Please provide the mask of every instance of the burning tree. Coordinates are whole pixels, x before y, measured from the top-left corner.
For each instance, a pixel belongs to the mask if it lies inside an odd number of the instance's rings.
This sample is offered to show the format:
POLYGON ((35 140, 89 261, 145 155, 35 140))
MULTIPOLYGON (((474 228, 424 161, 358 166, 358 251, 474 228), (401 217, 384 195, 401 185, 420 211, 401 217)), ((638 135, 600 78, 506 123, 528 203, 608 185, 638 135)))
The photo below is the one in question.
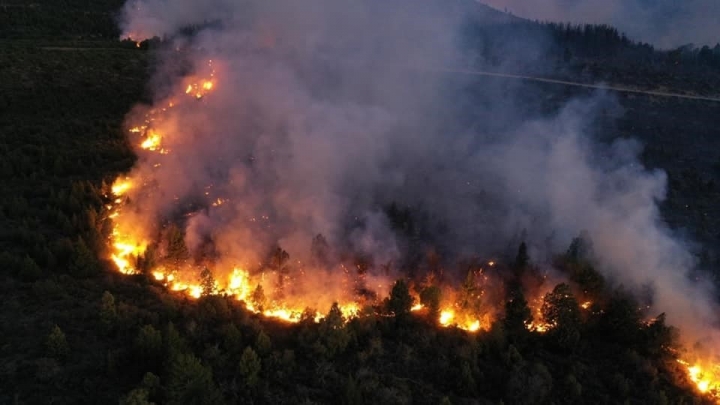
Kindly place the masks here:
POLYGON ((551 326, 550 332, 561 347, 567 348, 572 350, 576 345, 580 338, 580 308, 568 284, 562 283, 556 286, 553 291, 545 295, 543 302, 541 311, 544 321, 551 326))

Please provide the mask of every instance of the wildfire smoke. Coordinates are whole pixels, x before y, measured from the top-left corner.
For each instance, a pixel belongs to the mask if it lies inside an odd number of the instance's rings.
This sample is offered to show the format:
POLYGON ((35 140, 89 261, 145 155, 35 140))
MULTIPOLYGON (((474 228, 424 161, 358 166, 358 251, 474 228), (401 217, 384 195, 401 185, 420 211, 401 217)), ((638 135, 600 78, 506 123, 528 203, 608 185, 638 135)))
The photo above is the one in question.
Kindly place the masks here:
MULTIPOLYGON (((551 270, 552 256, 584 229, 592 240, 599 271, 638 292, 650 285, 654 296, 648 312, 667 314, 669 322, 681 326, 687 343, 717 337, 712 293, 686 277, 694 264, 687 247, 661 222, 657 202, 664 198, 666 179, 662 172, 645 170, 637 159, 639 147, 630 141, 601 146, 590 138, 587 125, 598 111, 617 107, 607 95, 572 100, 551 117, 524 119, 513 106, 529 96, 511 87, 489 84, 481 90, 492 103, 472 103, 463 92, 467 81, 422 71, 439 63, 455 66, 467 63, 468 56, 457 48, 464 11, 431 2, 420 6, 405 2, 342 2, 179 1, 171 7, 158 0, 131 1, 125 8, 123 29, 136 40, 165 37, 153 85, 153 104, 137 106, 128 116, 128 134, 139 158, 134 169, 116 180, 109 194, 108 214, 114 224, 110 242, 112 259, 122 273, 147 273, 169 288, 193 296, 224 294, 238 298, 250 311, 293 322, 305 318, 320 319, 319 310, 337 302, 346 318, 363 313, 387 297, 395 279, 423 270, 430 272, 469 256, 494 257, 522 232, 536 260, 551 270), (420 264, 417 251, 440 250, 446 263, 420 264)), ((473 331, 487 330, 501 316, 505 297, 504 277, 487 262, 445 276, 437 323, 473 331)), ((540 334, 553 328, 542 319, 542 298, 549 290, 546 284, 528 294, 534 321, 526 327, 540 334)), ((693 371, 694 361, 687 371, 700 390, 713 391, 712 365, 693 371)), ((582 300, 580 311, 592 311, 591 298, 582 300)), ((414 312, 429 311, 417 298, 414 312)))

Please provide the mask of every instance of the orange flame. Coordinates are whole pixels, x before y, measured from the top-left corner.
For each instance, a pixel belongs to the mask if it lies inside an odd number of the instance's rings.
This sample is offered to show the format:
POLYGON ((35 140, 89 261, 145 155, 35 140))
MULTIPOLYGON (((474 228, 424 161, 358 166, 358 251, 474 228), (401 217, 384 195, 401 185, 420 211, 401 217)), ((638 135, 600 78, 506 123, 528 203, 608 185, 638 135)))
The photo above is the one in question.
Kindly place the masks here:
POLYGON ((677 362, 683 365, 686 369, 689 379, 693 382, 700 393, 708 395, 720 404, 720 364, 712 364, 705 368, 700 364, 691 364, 678 358, 677 362))
MULTIPOLYGON (((173 291, 180 291, 192 298, 200 298, 203 294, 224 295, 233 297, 242 303, 249 311, 286 322, 298 322, 307 315, 305 307, 299 303, 271 302, 262 308, 256 308, 252 298, 254 289, 262 284, 262 278, 252 277, 248 271, 236 266, 225 279, 215 280, 213 284, 204 283, 181 269, 168 270, 163 268, 153 268, 150 273, 154 279, 173 291)), ((136 274, 135 260, 146 252, 148 244, 137 230, 133 220, 123 215, 121 209, 122 197, 136 185, 129 177, 119 177, 110 188, 116 203, 107 205, 108 216, 115 223, 110 239, 110 258, 122 274, 136 274)), ((159 132, 174 133, 164 127, 156 115, 167 112, 167 108, 173 108, 192 99, 200 99, 218 88, 213 63, 208 61, 209 75, 205 78, 189 77, 179 91, 191 97, 174 97, 162 103, 168 107, 152 110, 146 115, 144 124, 130 128, 128 132, 141 135, 140 148, 165 154, 168 150, 161 147, 162 137, 159 132)), ((470 332, 476 332, 489 329, 492 322, 490 314, 465 313, 461 308, 451 304, 441 308, 437 321, 443 327, 455 327, 470 332)), ((720 364, 710 365, 692 364, 678 360, 685 367, 690 379, 701 393, 710 395, 720 403, 720 364)), ((542 295, 529 303, 536 321, 526 325, 528 330, 538 333, 545 333, 554 326, 542 321, 541 309, 542 295)), ((361 315, 361 304, 350 300, 340 303, 339 307, 346 320, 361 315)), ((220 197, 213 197, 210 204, 216 207, 228 201, 220 197)), ((325 316, 316 311, 311 317, 317 322, 325 316)), ((587 311, 593 304, 587 300, 579 306, 587 311)), ((415 304, 410 311, 420 311, 424 309, 423 304, 415 304)), ((487 264, 491 268, 497 264, 490 260, 487 264)))
POLYGON ((155 130, 151 129, 146 132, 146 139, 141 143, 140 147, 145 150, 156 151, 160 147, 161 137, 155 130))
POLYGON ((119 197, 125 194, 132 186, 131 181, 127 178, 118 178, 113 184, 111 188, 112 193, 116 196, 119 197))

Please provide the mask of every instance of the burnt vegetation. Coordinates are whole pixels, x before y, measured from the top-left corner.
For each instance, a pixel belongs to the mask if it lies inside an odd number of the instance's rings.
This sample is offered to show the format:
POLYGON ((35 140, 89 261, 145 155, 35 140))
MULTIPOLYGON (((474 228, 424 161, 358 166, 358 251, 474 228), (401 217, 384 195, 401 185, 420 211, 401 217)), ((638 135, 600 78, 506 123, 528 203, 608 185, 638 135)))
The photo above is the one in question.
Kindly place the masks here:
MULTIPOLYGON (((493 272, 505 279, 504 310, 489 330, 473 333, 436 325, 440 289, 427 274, 457 273, 459 284, 473 276, 466 265, 447 262, 424 242, 420 214, 396 205, 386 210, 389 220, 408 241, 407 280, 399 280, 383 303, 363 310, 366 315, 346 321, 337 306, 316 309, 328 315, 317 324, 310 315, 297 324, 279 323, 248 312, 230 298, 208 294, 197 300, 167 290, 146 275, 126 277, 111 271, 111 263, 103 259, 110 225, 102 213, 112 179, 130 168, 135 159, 122 129, 123 116, 144 97, 153 56, 152 45, 118 41, 113 17, 123 1, 36 1, 31 3, 0 0, 0 244, 0 403, 35 404, 120 403, 124 404, 309 403, 473 403, 504 404, 704 403, 677 361, 678 331, 665 323, 664 316, 641 311, 645 304, 595 270, 587 254, 588 241, 580 237, 556 256, 554 266, 569 282, 547 286, 550 292, 541 297, 540 314, 530 309, 527 296, 546 281, 522 242, 501 253, 493 272), (527 326, 541 316, 554 326, 545 333, 531 332, 527 326), (417 296, 426 310, 412 313, 413 296, 417 296)), ((589 82, 599 80, 653 90, 659 88, 703 94, 720 94, 720 46, 659 51, 646 44, 635 43, 612 28, 509 21, 504 24, 467 27, 468 50, 491 62, 497 53, 517 53, 516 73, 541 73, 555 77, 589 82), (533 57, 554 62, 554 70, 534 72, 521 46, 501 41, 508 32, 547 36, 549 47, 533 57)), ((646 143, 644 163, 669 171, 669 198, 663 205, 664 219, 704 244, 696 252, 704 270, 718 282, 720 179, 719 141, 713 134, 720 125, 716 103, 637 95, 618 94, 625 112, 602 115, 595 124, 609 140, 633 136, 646 143)), ((585 90, 555 85, 524 83, 528 114, 545 114, 585 90)), ((317 261, 323 260, 328 243, 320 236, 311 244, 317 261)), ((286 272, 287 254, 280 247, 269 263, 286 272)), ((479 78, 476 85, 510 86, 509 79, 479 78)), ((254 291, 255 306, 262 306, 266 291, 254 291)), ((207 272, 207 290, 212 290, 212 275, 207 272)))

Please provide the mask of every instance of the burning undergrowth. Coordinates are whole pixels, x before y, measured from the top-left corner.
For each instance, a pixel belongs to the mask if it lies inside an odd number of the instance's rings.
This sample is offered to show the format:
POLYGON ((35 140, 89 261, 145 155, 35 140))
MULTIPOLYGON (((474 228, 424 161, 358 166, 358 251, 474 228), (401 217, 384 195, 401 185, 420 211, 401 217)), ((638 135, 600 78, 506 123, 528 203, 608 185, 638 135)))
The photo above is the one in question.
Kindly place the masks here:
MULTIPOLYGON (((599 146, 589 135, 593 115, 615 102, 605 95, 571 101, 554 116, 525 120, 513 106, 514 89, 483 88, 486 104, 469 104, 456 82, 423 68, 464 63, 464 53, 457 49, 461 13, 450 12, 431 2, 420 8, 399 0, 391 4, 330 2, 183 2, 170 9, 150 0, 130 3, 125 10, 125 33, 136 39, 162 35, 152 105, 139 105, 128 115, 128 135, 139 157, 134 169, 113 184, 107 208, 114 225, 110 243, 111 258, 123 274, 145 273, 168 287, 194 296, 221 294, 237 297, 251 311, 293 322, 309 317, 317 319, 335 302, 346 318, 376 312, 401 277, 411 278, 416 311, 429 313, 443 326, 455 325, 469 331, 486 330, 504 313, 517 283, 525 291, 533 317, 524 327, 540 334, 556 326, 547 299, 563 302, 571 290, 552 288, 573 273, 560 270, 552 257, 583 229, 593 242, 592 255, 585 256, 611 281, 648 296, 638 313, 649 319, 662 312, 683 330, 685 344, 704 340, 703 359, 711 359, 716 320, 711 294, 686 276, 694 264, 687 248, 661 223, 657 203, 665 194, 665 174, 646 171, 638 161, 639 146, 629 141, 599 146), (508 243, 515 249, 520 241, 526 241, 514 264, 496 264, 493 260, 508 256, 508 243), (528 249, 538 265, 527 271, 528 249)), ((598 295, 574 282, 578 318, 602 309, 598 295)), ((689 364, 688 373, 702 391, 717 390, 715 379, 691 367, 713 368, 711 360, 689 364)))

